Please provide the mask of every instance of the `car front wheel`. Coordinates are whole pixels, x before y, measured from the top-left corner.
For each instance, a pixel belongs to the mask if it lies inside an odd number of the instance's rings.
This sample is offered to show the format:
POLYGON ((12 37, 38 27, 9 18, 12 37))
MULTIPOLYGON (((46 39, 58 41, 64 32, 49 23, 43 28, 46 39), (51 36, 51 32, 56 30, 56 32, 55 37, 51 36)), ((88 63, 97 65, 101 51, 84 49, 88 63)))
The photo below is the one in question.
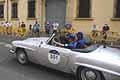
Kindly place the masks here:
POLYGON ((102 75, 99 71, 87 68, 80 68, 82 69, 78 69, 77 74, 77 80, 104 80, 103 76, 102 75))
POLYGON ((23 65, 28 63, 28 58, 26 52, 23 50, 21 49, 17 51, 16 56, 18 62, 23 65))

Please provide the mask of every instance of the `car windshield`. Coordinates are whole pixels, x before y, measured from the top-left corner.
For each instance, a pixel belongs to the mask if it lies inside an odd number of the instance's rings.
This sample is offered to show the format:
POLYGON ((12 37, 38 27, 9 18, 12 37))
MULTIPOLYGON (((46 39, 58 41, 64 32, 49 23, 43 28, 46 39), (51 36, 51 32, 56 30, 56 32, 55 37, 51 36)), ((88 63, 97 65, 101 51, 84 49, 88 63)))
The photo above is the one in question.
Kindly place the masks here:
POLYGON ((48 45, 55 36, 55 34, 52 34, 50 38, 49 38, 46 42, 48 45))

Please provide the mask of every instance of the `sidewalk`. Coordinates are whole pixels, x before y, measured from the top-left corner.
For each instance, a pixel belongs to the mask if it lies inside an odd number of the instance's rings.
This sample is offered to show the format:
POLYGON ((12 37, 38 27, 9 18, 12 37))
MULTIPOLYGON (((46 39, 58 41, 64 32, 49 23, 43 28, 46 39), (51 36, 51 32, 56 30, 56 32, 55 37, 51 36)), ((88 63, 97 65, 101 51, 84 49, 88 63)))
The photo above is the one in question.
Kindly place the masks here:
MULTIPOLYGON (((30 32, 29 35, 28 35, 24 37, 19 37, 12 35, 4 35, 0 34, 0 42, 3 42, 9 44, 13 41, 16 40, 22 40, 28 38, 34 37, 38 37, 38 36, 32 35, 30 32)), ((40 37, 44 37, 47 36, 48 37, 48 35, 46 35, 47 34, 43 32, 39 34, 39 38, 40 37)))

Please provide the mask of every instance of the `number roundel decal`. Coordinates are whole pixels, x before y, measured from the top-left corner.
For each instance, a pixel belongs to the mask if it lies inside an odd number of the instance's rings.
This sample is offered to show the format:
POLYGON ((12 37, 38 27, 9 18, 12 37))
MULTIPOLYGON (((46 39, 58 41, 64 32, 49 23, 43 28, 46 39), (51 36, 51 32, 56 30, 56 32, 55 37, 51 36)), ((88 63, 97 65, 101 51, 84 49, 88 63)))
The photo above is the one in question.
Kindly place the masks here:
POLYGON ((54 64, 58 64, 60 61, 60 56, 59 52, 55 50, 50 50, 52 51, 49 51, 48 55, 48 59, 50 63, 54 64))

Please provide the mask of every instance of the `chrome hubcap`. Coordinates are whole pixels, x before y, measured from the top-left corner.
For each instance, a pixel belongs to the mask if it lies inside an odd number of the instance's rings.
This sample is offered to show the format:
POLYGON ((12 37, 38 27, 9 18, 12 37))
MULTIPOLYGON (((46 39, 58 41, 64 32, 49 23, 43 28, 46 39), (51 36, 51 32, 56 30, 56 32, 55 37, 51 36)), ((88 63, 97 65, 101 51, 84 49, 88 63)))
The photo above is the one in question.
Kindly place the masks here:
POLYGON ((87 71, 85 74, 85 80, 96 80, 96 76, 97 77, 95 73, 92 71, 87 71))
POLYGON ((24 63, 25 63, 26 58, 25 55, 26 54, 21 54, 23 53, 19 54, 18 58, 19 62, 24 63))

